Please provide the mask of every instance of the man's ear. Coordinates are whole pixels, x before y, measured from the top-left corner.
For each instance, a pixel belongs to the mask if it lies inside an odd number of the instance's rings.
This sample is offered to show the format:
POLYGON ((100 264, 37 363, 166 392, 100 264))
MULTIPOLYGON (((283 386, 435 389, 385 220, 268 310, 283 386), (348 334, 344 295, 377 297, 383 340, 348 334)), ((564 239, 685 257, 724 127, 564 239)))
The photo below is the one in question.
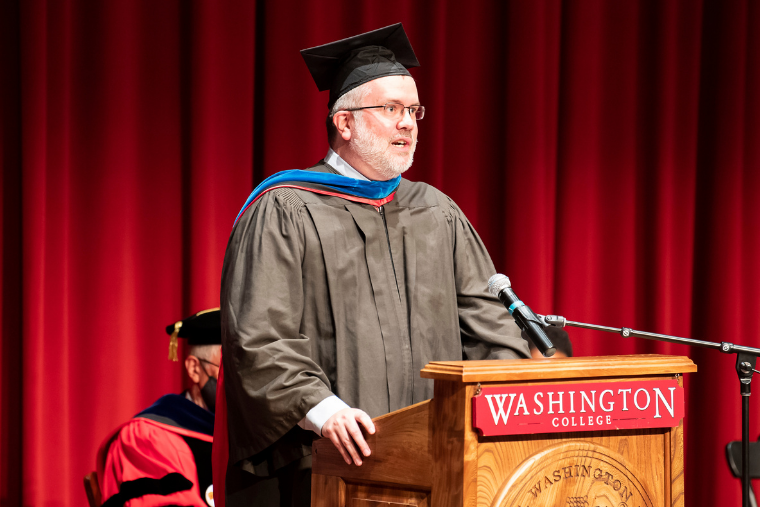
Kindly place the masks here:
POLYGON ((351 138, 352 130, 352 126, 348 123, 351 116, 350 112, 346 111, 339 111, 333 116, 332 121, 339 134, 344 141, 349 141, 351 138))
POLYGON ((184 363, 189 377, 194 384, 199 384, 201 380, 200 369, 200 363, 199 359, 194 356, 190 355, 185 359, 184 363))

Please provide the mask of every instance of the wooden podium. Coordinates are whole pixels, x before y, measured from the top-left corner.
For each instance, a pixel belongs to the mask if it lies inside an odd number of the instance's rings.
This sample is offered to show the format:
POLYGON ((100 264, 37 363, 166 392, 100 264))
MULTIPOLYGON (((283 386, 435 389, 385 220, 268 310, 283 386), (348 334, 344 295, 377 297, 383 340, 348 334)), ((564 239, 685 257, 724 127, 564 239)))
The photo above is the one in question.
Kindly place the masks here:
MULTIPOLYGON (((637 392, 634 401, 629 389, 617 389, 638 381, 665 381, 683 387, 682 374, 696 371, 696 366, 687 356, 635 355, 532 360, 431 362, 420 372, 423 378, 435 379, 434 398, 375 419, 376 433, 366 437, 373 454, 360 467, 347 465, 329 440, 315 441, 313 451, 312 507, 427 506, 487 506, 650 507, 683 506, 683 420, 673 427, 602 430, 598 431, 564 431, 481 437, 473 428, 473 398, 492 388, 535 390, 543 385, 556 392, 559 383, 577 390, 577 385, 606 383, 629 398, 618 400, 618 410, 624 402, 626 409, 657 403, 658 416, 668 408, 665 398, 637 392)), ((612 394, 599 399, 597 405, 611 409, 612 394)), ((572 416, 589 407, 575 400, 572 416)), ((515 415, 528 414, 529 407, 518 407, 515 415)), ((554 426, 571 419, 552 417, 554 426)), ((549 408, 563 408, 555 399, 549 408)), ((490 398, 493 421, 498 420, 490 398)))

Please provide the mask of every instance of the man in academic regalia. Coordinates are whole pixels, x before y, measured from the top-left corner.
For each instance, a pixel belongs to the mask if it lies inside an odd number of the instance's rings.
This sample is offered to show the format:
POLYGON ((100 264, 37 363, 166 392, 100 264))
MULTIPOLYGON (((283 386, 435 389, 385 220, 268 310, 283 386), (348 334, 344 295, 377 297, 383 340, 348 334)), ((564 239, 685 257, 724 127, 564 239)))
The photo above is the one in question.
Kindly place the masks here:
POLYGON ((171 336, 169 358, 177 362, 178 337, 186 339, 189 346, 184 365, 192 384, 183 394, 167 394, 112 432, 103 443, 98 452, 97 463, 104 506, 113 507, 125 505, 132 507, 173 505, 207 507, 214 507, 211 466, 211 459, 217 379, 221 357, 221 333, 219 308, 201 312, 168 326, 165 331, 171 336))
POLYGON ((229 240, 222 273, 221 305, 223 336, 223 388, 220 382, 220 404, 225 404, 226 423, 217 433, 228 431, 214 451, 218 506, 221 483, 225 484, 225 505, 309 505, 311 443, 314 438, 329 437, 349 464, 373 459, 361 431, 374 432, 372 418, 433 397, 433 382, 419 377, 419 370, 432 360, 491 359, 529 357, 528 346, 507 310, 487 290, 487 279, 496 272, 485 247, 464 214, 450 198, 429 185, 400 178, 411 165, 417 142, 418 126, 426 114, 408 69, 419 65, 401 23, 301 52, 319 89, 329 91, 327 124, 329 149, 325 158, 309 169, 276 173, 256 188, 237 217, 229 240))

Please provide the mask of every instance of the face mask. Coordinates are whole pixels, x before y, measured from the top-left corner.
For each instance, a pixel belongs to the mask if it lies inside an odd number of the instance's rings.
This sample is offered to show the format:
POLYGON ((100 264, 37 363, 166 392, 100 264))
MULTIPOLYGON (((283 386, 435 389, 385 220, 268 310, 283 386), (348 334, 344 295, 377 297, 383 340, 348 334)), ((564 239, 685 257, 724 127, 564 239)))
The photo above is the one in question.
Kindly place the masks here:
POLYGON ((201 396, 209 411, 213 413, 215 412, 215 406, 217 386, 217 379, 210 376, 202 363, 206 362, 207 363, 218 367, 220 366, 205 360, 200 359, 201 366, 208 379, 204 386, 201 389, 201 396))
POLYGON ((209 411, 213 413, 215 412, 215 406, 217 386, 217 379, 210 377, 205 384, 201 389, 201 396, 209 411))

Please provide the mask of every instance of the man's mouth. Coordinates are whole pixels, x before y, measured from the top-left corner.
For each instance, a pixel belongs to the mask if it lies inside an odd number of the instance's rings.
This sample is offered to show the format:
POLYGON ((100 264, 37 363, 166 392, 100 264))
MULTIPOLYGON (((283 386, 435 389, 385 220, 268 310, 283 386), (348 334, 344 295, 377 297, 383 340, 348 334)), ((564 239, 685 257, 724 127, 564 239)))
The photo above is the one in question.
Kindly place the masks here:
POLYGON ((411 143, 411 140, 407 138, 402 138, 404 139, 396 139, 391 142, 391 145, 398 148, 404 148, 408 147, 411 143))

